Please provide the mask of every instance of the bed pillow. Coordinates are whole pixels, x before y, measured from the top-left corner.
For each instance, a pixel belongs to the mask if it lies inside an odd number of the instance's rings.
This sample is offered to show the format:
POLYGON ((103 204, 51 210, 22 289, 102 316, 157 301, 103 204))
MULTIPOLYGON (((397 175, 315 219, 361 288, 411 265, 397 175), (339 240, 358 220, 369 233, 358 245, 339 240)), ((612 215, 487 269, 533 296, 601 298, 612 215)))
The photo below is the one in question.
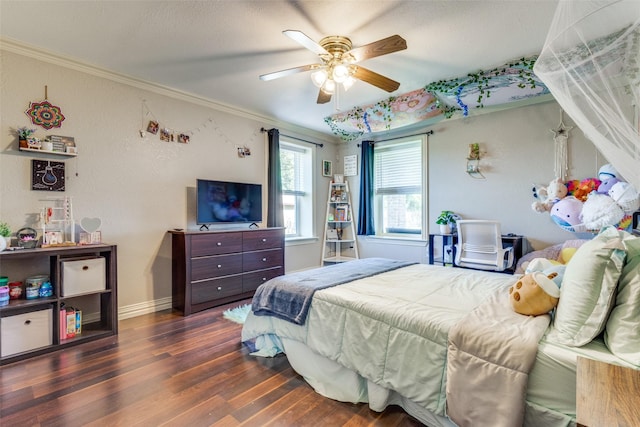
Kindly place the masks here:
POLYGON ((616 286, 624 264, 626 254, 622 240, 622 232, 612 227, 606 227, 592 240, 582 245, 576 252, 567 266, 562 283, 560 298, 548 340, 570 346, 581 346, 587 344, 604 330, 609 313, 614 301, 616 286))
POLYGON ((640 238, 632 237, 623 241, 627 251, 627 258, 619 280, 615 303, 606 325, 605 334, 605 342, 610 351, 619 358, 640 367, 640 238))

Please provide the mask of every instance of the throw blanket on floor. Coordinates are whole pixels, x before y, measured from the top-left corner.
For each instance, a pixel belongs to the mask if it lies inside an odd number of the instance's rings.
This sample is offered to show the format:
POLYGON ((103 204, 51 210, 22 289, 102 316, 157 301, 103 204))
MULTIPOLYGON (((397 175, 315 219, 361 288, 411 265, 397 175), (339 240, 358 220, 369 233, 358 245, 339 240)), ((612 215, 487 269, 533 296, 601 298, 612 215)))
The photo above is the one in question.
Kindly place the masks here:
POLYGON ((510 427, 523 425, 528 375, 534 364, 539 341, 544 334, 550 322, 550 315, 544 315, 535 317, 521 315, 512 311, 507 291, 503 290, 491 296, 487 302, 479 305, 453 326, 448 337, 447 383, 446 387, 447 403, 447 415, 460 427, 473 426, 510 427))
POLYGON ((366 258, 285 275, 274 278, 258 287, 252 301, 252 310, 255 315, 273 316, 300 325, 305 323, 313 295, 316 291, 404 267, 416 263, 380 258, 366 258))

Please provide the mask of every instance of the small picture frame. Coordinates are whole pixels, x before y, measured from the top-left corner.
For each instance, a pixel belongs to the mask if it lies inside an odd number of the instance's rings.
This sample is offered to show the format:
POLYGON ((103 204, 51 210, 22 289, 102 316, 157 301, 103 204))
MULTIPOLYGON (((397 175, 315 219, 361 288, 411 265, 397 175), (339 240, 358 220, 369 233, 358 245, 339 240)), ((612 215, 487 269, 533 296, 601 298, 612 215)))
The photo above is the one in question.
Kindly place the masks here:
POLYGON ((327 240, 338 240, 338 234, 336 229, 327 229, 327 240))
POLYGON ((148 132, 155 135, 158 133, 159 127, 159 123, 156 121, 152 120, 148 122, 147 131, 148 132))
POLYGON ((322 175, 325 177, 331 177, 332 175, 332 162, 328 160, 323 160, 322 163, 322 175))

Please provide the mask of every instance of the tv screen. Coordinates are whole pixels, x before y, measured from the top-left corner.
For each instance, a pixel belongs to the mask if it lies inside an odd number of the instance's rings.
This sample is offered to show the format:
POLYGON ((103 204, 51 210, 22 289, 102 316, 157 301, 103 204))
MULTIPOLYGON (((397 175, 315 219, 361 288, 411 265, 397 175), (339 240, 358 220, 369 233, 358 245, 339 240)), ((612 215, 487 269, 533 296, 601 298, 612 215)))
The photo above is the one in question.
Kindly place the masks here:
POLYGON ((262 186, 258 184, 218 181, 197 179, 197 202, 196 221, 198 225, 205 224, 243 222, 262 222, 262 186))

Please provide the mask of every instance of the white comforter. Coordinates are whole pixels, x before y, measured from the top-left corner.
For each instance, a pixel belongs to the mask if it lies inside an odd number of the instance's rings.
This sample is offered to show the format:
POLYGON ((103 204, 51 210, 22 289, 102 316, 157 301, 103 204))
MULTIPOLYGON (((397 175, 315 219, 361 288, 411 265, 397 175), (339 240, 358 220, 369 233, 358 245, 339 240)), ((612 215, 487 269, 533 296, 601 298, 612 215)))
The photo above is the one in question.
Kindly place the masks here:
POLYGON ((445 415, 445 401, 447 339, 450 329, 462 318, 490 296, 501 290, 505 292, 515 280, 513 276, 484 272, 418 264, 316 292, 306 324, 300 326, 275 318, 249 315, 242 330, 242 341, 248 341, 264 334, 273 334, 304 343, 315 352, 348 368, 384 388, 395 390, 412 401, 438 415, 445 415))

